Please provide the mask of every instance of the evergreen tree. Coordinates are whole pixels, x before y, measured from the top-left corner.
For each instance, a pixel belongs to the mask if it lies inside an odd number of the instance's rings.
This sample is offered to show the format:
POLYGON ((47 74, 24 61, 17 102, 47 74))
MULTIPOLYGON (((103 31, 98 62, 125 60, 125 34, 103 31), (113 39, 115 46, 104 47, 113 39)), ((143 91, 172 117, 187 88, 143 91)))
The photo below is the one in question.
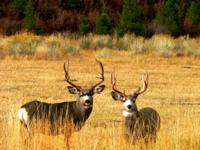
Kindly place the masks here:
POLYGON ((143 12, 141 8, 137 3, 137 0, 124 0, 123 8, 121 17, 120 24, 118 28, 118 33, 121 37, 122 36, 127 32, 133 32, 137 35, 142 34, 144 27, 143 16, 143 12))
POLYGON ((25 7, 27 3, 27 0, 13 0, 13 3, 12 4, 16 12, 18 17, 21 18, 25 17, 24 16, 24 13, 25 7))
POLYGON ((196 25, 200 24, 200 1, 194 2, 196 1, 192 1, 191 5, 188 10, 189 17, 191 18, 193 24, 196 25))
POLYGON ((81 0, 62 0, 63 5, 68 8, 74 8, 72 9, 83 6, 83 2, 85 1, 81 0))
POLYGON ((80 20, 79 31, 80 34, 83 35, 87 34, 89 31, 89 21, 87 17, 85 16, 81 16, 80 20))
POLYGON ((24 14, 25 14, 24 22, 24 26, 27 31, 34 31, 36 28, 37 24, 37 20, 36 15, 34 9, 32 0, 28 0, 26 7, 25 5, 25 10, 24 14))
POLYGON ((111 33, 111 21, 110 17, 107 12, 105 5, 104 3, 103 5, 101 14, 97 17, 96 22, 96 33, 99 34, 107 34, 111 33))
POLYGON ((164 6, 163 12, 164 26, 165 24, 172 35, 177 35, 179 33, 180 29, 180 19, 179 4, 179 0, 167 0, 164 6))

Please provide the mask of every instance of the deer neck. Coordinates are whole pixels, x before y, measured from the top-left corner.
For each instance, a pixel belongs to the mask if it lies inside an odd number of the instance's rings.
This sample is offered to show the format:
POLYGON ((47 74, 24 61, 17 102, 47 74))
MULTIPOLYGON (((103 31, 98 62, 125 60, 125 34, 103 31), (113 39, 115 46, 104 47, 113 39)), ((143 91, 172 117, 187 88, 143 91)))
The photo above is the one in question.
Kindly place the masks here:
POLYGON ((123 112, 122 113, 125 118, 130 118, 134 117, 135 118, 139 117, 139 112, 138 111, 128 112, 130 111, 123 110, 123 112))
POLYGON ((132 135, 133 131, 134 133, 135 126, 139 120, 140 116, 140 115, 138 111, 131 112, 123 111, 124 120, 125 132, 126 135, 132 135))
POLYGON ((93 107, 94 106, 88 107, 90 108, 85 108, 81 102, 79 101, 77 101, 76 104, 76 106, 78 110, 81 115, 79 115, 83 117, 83 120, 86 120, 90 115, 92 111, 93 107))

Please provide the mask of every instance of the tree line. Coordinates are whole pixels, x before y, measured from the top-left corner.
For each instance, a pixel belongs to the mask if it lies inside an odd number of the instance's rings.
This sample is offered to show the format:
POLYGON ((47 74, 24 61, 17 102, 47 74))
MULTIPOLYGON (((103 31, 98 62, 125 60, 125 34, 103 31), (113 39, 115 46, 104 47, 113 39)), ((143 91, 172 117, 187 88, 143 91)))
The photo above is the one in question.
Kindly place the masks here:
POLYGON ((200 0, 95 0, 51 0, 47 1, 43 0, 2 0, 5 1, 0 4, 0 32, 7 34, 13 34, 22 30, 34 32, 38 34, 42 34, 58 32, 77 33, 81 35, 85 35, 91 32, 98 34, 115 34, 119 36, 122 36, 127 33, 133 33, 136 35, 141 35, 147 37, 160 33, 167 33, 173 36, 177 36, 185 34, 190 34, 194 36, 198 36, 200 32, 200 0))

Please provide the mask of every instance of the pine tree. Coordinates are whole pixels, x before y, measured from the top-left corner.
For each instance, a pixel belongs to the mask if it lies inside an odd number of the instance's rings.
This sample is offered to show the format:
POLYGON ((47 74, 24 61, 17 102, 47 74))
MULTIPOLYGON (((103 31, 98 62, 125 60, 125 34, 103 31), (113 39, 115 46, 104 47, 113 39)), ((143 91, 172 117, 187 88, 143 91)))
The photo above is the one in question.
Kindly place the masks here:
POLYGON ((110 17, 107 12, 105 5, 104 3, 103 5, 101 14, 97 17, 96 22, 96 33, 99 34, 107 34, 111 33, 111 21, 110 17))
POLYGON ((37 24, 37 20, 36 15, 34 9, 32 0, 29 0, 27 3, 27 4, 25 7, 24 15, 25 14, 24 22, 24 26, 27 31, 34 31, 34 29, 36 29, 37 24))
POLYGON ((200 1, 194 2, 196 1, 192 1, 191 5, 188 10, 189 17, 191 18, 193 24, 196 25, 200 24, 200 1))
POLYGON ((87 17, 85 16, 81 16, 80 20, 79 31, 80 34, 83 35, 87 34, 89 31, 89 21, 87 17))
POLYGON ((83 2, 85 1, 81 0, 62 0, 63 5, 68 8, 74 8, 72 9, 83 6, 83 2))
POLYGON ((121 37, 122 36, 127 32, 131 32, 130 33, 134 32, 137 36, 138 35, 142 34, 144 27, 143 16, 143 12, 141 8, 137 3, 137 0, 124 0, 123 8, 121 17, 120 24, 118 28, 118 33, 121 37))
POLYGON ((13 3, 12 4, 16 12, 18 17, 21 18, 25 17, 24 16, 24 13, 25 7, 27 3, 28 0, 13 0, 13 3))
POLYGON ((180 31, 180 17, 179 4, 179 0, 167 0, 164 6, 163 13, 164 20, 164 24, 165 24, 172 35, 177 35, 180 31))

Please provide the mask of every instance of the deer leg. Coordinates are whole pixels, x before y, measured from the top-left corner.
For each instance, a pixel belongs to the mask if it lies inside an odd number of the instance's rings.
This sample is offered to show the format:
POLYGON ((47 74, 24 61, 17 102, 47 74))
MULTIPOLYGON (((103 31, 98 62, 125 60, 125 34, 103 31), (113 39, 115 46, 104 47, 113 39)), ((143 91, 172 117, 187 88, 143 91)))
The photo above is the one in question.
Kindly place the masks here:
POLYGON ((155 132, 151 137, 150 139, 152 143, 156 143, 157 134, 155 132))
POLYGON ((22 147, 24 147, 24 149, 27 149, 27 147, 30 147, 30 144, 32 140, 33 134, 28 127, 29 126, 27 126, 23 123, 21 123, 20 126, 20 135, 22 147))
POLYGON ((20 138, 23 145, 27 143, 25 142, 28 136, 27 132, 28 134, 28 129, 26 125, 22 122, 20 122, 20 131, 19 135, 20 133, 20 138))
POLYGON ((64 139, 65 145, 67 150, 71 149, 70 148, 69 140, 71 135, 70 134, 66 134, 64 135, 64 139))

